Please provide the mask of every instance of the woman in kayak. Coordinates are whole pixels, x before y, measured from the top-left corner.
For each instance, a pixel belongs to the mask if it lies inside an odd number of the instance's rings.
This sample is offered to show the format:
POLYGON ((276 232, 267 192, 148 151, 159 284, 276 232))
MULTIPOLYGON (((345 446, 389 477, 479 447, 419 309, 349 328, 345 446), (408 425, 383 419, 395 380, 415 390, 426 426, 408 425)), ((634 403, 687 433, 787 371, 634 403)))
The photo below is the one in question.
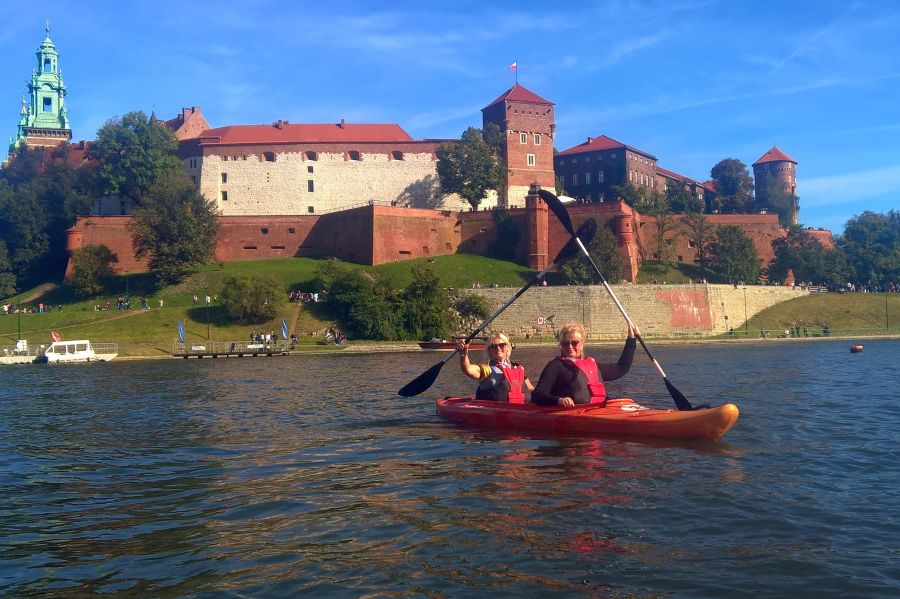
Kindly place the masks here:
POLYGON ((461 371, 467 376, 479 382, 476 392, 476 399, 517 403, 525 403, 524 389, 531 391, 535 388, 527 377, 523 366, 510 361, 512 348, 508 337, 502 333, 494 333, 485 348, 487 363, 471 364, 468 354, 468 342, 464 339, 458 340, 456 348, 459 354, 461 371))
POLYGON ((585 357, 584 349, 585 327, 578 323, 571 323, 562 327, 559 333, 560 356, 546 365, 532 394, 532 401, 536 404, 548 406, 556 405, 570 407, 577 404, 606 403, 606 394, 603 382, 620 378, 630 370, 636 345, 636 337, 639 333, 636 325, 630 324, 625 345, 618 362, 613 364, 599 364, 591 357, 585 357))

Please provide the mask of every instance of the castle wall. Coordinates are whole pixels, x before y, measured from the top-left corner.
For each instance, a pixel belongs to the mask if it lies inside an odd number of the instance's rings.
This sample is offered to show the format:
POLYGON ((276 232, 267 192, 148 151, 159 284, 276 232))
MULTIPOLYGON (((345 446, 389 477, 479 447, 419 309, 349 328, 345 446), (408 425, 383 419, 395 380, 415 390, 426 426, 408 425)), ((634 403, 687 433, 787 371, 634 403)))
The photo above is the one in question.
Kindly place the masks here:
MULTIPOLYGON (((704 337, 728 332, 729 328, 740 329, 745 321, 772 305, 809 293, 799 288, 773 286, 691 285, 643 285, 624 284, 610 286, 633 321, 637 323, 644 337, 663 336, 704 337)), ((494 321, 491 328, 521 338, 553 338, 555 331, 568 322, 581 322, 586 326, 589 339, 624 339, 626 332, 625 320, 602 285, 587 286, 564 286, 534 287, 524 294, 494 321)), ((474 293, 484 298, 489 311, 493 312, 509 299, 516 290, 511 288, 460 289, 459 293, 474 293)))
MULTIPOLYGON (((374 201, 421 208, 462 210, 467 205, 458 195, 441 196, 434 152, 437 143, 411 143, 407 144, 359 144, 355 146, 336 144, 291 144, 283 147, 267 145, 202 147, 203 156, 182 156, 188 174, 196 179, 204 196, 215 202, 222 215, 259 215, 318 214, 345 209, 374 201)), ((184 145, 185 151, 191 151, 192 145, 184 145)))

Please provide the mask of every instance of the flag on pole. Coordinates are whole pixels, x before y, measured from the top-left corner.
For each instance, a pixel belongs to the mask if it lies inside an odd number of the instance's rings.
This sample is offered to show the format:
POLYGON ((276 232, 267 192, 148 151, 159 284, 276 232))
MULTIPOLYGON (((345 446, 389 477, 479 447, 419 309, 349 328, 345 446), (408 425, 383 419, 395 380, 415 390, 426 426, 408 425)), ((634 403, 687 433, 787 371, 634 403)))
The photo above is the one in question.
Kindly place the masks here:
POLYGON ((57 331, 53 330, 51 330, 51 337, 53 342, 58 342, 62 340, 61 336, 57 331))
POLYGON ((185 341, 185 332, 184 325, 182 321, 177 321, 177 326, 179 341, 182 343, 186 342, 185 341))
POLYGON ((517 70, 517 61, 509 65, 508 70, 517 70))
POLYGON ((282 319, 282 336, 286 341, 289 337, 289 333, 287 324, 285 319, 283 317, 282 319))

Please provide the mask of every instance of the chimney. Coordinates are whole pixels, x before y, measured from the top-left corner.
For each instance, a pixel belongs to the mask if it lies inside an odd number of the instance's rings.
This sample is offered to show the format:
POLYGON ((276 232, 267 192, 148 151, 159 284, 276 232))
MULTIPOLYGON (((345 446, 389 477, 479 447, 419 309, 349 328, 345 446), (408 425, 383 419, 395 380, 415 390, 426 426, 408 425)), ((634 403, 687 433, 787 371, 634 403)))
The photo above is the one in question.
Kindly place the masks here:
POLYGON ((343 129, 345 125, 345 121, 342 117, 338 126, 343 129))
POLYGON ((284 121, 280 119, 274 123, 275 128, 279 129, 283 129, 284 123, 284 121))
POLYGON ((587 137, 587 144, 590 144, 593 140, 593 138, 591 137, 587 137))

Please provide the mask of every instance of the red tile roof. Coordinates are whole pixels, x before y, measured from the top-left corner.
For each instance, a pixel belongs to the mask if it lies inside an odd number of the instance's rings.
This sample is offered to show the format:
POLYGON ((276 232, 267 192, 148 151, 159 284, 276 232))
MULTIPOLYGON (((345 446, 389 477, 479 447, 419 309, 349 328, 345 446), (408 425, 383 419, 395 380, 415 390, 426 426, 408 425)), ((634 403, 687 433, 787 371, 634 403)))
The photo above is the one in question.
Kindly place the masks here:
POLYGON ((595 137, 588 137, 586 141, 580 144, 557 153, 558 156, 603 150, 622 148, 628 149, 653 159, 657 159, 653 155, 613 139, 605 135, 595 137))
POLYGON ((488 105, 484 110, 506 100, 530 103, 546 105, 554 105, 554 103, 548 101, 520 85, 517 83, 488 105))
POLYGON ((756 161, 753 165, 771 162, 788 161, 797 164, 797 161, 792 158, 775 146, 774 146, 756 161))
POLYGON ((657 173, 668 178, 680 181, 683 183, 690 185, 695 185, 714 193, 715 189, 714 181, 704 182, 700 182, 661 167, 657 166, 657 173))
POLYGON ((239 125, 210 129, 199 135, 199 143, 204 146, 213 145, 280 144, 299 143, 334 143, 411 142, 415 141, 397 124, 291 124, 281 121, 270 125, 239 125))

